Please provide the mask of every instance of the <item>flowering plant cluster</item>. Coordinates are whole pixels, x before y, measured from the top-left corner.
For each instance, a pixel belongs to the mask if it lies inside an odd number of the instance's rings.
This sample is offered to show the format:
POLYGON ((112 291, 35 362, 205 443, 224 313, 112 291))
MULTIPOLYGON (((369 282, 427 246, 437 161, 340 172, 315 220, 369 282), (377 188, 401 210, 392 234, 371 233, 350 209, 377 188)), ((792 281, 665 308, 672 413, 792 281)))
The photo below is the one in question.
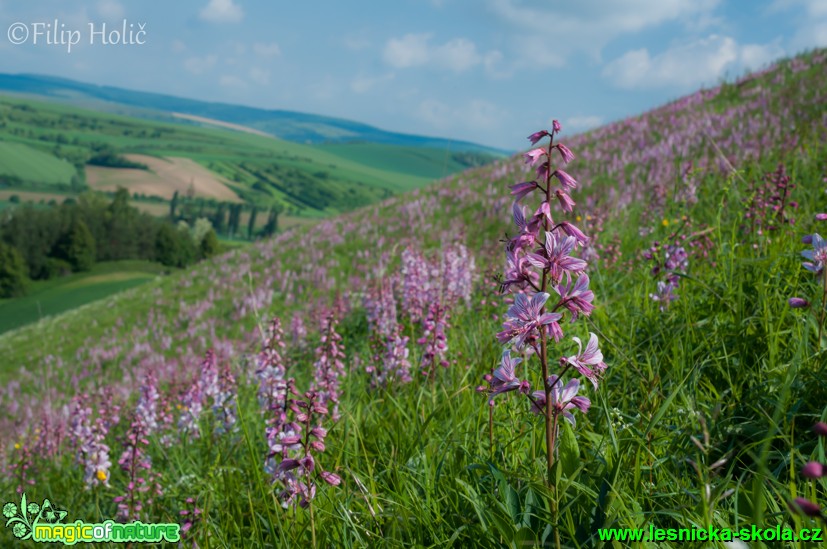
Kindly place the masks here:
POLYGON ((594 293, 589 289, 586 261, 573 255, 590 241, 581 230, 567 220, 555 221, 552 215, 552 201, 556 200, 564 213, 572 213, 575 203, 568 194, 579 185, 565 170, 553 166, 555 151, 566 164, 575 157, 565 145, 554 142, 554 136, 562 129, 555 119, 551 132, 541 131, 528 136, 533 146, 548 137, 548 146, 533 149, 525 154, 526 162, 536 169, 536 179, 510 185, 515 199, 512 210, 517 232, 508 242, 506 248, 507 267, 502 282, 502 291, 516 294, 497 339, 504 345, 514 347, 503 352, 500 366, 487 376, 488 388, 477 388, 491 395, 489 402, 493 407, 495 396, 514 391, 524 395, 530 400, 532 412, 542 415, 545 421, 548 476, 551 485, 560 418, 575 424, 574 411, 588 412, 590 401, 587 397, 579 396, 580 380, 575 378, 566 381, 564 376, 573 369, 586 378, 597 388, 601 375, 606 368, 596 335, 592 333, 585 347, 579 338, 573 337, 578 346, 578 353, 558 358, 558 374, 552 374, 551 340, 558 344, 564 337, 562 322, 567 314, 572 323, 582 315, 589 316, 593 310, 594 293), (532 392, 530 380, 520 378, 516 368, 524 359, 512 355, 512 351, 537 356, 542 376, 542 388, 532 392), (532 193, 540 195, 540 205, 528 215, 523 204, 532 193))
POLYGON ((650 299, 660 303, 660 310, 665 311, 671 302, 679 297, 675 292, 680 284, 680 277, 678 273, 685 273, 689 265, 689 256, 684 248, 675 244, 669 244, 663 247, 657 240, 644 254, 644 258, 653 261, 655 264, 651 271, 652 276, 657 278, 662 275, 661 279, 657 283, 657 292, 649 294, 650 299))
MULTIPOLYGON (((827 525, 827 515, 824 510, 817 504, 803 497, 798 497, 793 500, 790 506, 793 511, 797 511, 807 516, 815 518, 821 518, 827 525)), ((808 479, 815 480, 827 477, 827 465, 816 461, 810 461, 801 469, 801 475, 808 479)), ((813 432, 819 436, 827 439, 827 424, 823 422, 818 422, 813 427, 813 432)))

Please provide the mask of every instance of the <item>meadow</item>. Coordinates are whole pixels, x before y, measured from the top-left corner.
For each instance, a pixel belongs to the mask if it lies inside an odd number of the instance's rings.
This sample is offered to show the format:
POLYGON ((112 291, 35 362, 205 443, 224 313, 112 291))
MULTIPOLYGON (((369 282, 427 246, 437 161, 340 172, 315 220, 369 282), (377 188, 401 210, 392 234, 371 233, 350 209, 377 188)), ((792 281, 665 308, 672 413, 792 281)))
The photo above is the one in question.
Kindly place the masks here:
MULTIPOLYGON (((181 524, 184 547, 672 547, 678 544, 602 540, 606 528, 825 528, 827 381, 825 244, 814 233, 827 232, 827 51, 817 50, 631 118, 574 137, 541 127, 566 147, 530 152, 438 181, 438 184, 281 234, 62 315, 0 335, 0 489, 16 507, 3 507, 18 528, 0 529, 0 541, 26 535, 33 520, 55 519, 39 509, 18 512, 21 495, 65 511, 65 522, 116 519, 181 524), (540 372, 541 362, 573 379, 581 372, 578 398, 556 391, 540 372), (550 293, 555 309, 519 308, 522 300, 550 293), (595 337, 602 355, 578 346, 595 337), (524 361, 509 369, 503 350, 524 361)), ((766 538, 749 547, 815 547, 817 543, 766 538)))

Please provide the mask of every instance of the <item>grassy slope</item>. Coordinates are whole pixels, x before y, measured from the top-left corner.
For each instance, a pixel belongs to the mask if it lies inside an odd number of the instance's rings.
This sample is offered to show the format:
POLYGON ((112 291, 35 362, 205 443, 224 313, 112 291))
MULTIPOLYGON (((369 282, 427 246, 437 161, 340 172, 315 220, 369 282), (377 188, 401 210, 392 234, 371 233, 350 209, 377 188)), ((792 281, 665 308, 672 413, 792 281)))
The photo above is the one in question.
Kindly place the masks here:
MULTIPOLYGON (((575 467, 560 471, 558 523, 565 546, 598 547, 597 527, 681 527, 818 526, 788 513, 786 501, 801 494, 823 504, 827 498, 824 483, 802 481, 796 473, 808 459, 826 460, 824 447, 807 429, 827 414, 826 359, 811 313, 786 306, 791 294, 818 301, 818 282, 800 266, 801 236, 818 229, 812 213, 826 210, 824 134, 811 122, 824 100, 825 54, 787 63, 759 78, 768 107, 753 107, 747 85, 722 118, 713 117, 720 95, 706 95, 565 141, 580 158, 567 169, 585 187, 574 194, 586 233, 597 236, 602 259, 589 265, 597 309, 588 322, 565 327, 568 336, 598 332, 609 369, 599 390, 585 389, 593 408, 577 418, 575 467), (706 253, 693 256, 674 303, 663 313, 649 297, 656 285, 640 253, 655 241, 666 241, 683 214, 713 243, 706 253), (797 222, 762 235, 745 231, 744 205, 752 186, 781 161, 796 184, 797 222), (638 157, 629 174, 602 171, 612 160, 618 134, 634 142, 652 177, 637 177, 638 157), (698 172, 679 181, 667 176, 683 143, 698 172), (729 176, 719 170, 720 156, 713 141, 739 170, 729 176), (751 158, 764 133, 778 147, 751 158), (697 186, 697 205, 677 199, 691 185, 697 186), (659 141, 665 135, 683 136, 664 150, 659 141), (689 131, 700 118, 705 137, 689 131), (790 143, 792 124, 801 132, 790 143), (615 244, 621 259, 609 260, 615 244)), ((377 260, 385 254, 392 273, 404 245, 435 247, 462 239, 477 257, 481 272, 502 267, 501 236, 511 229, 507 184, 525 178, 523 162, 516 158, 495 168, 466 173, 437 187, 341 217, 226 256, 60 319, 0 336, 0 354, 9 358, 6 375, 23 363, 38 376, 15 375, 25 392, 37 387, 41 399, 60 397, 47 388, 58 386, 80 369, 134 388, 140 381, 142 360, 156 365, 172 386, 188 384, 206 347, 216 347, 242 377, 247 370, 242 355, 258 348, 254 327, 276 313, 287 323, 294 310, 315 319, 315 310, 337 292, 369 287, 377 260), (136 355, 131 349, 142 342, 154 351, 136 355), (156 344, 163 334, 174 338, 169 349, 156 344), (58 356, 66 365, 56 368, 46 354, 58 356), (118 358, 100 358, 103 348, 118 358), (49 348, 38 348, 48 333, 49 348)), ((344 386, 343 419, 332 428, 319 465, 344 477, 341 488, 321 487, 313 509, 321 546, 501 546, 547 539, 551 516, 545 484, 540 423, 513 394, 495 407, 493 447, 488 444, 488 406, 474 388, 497 362, 501 349, 494 338, 506 306, 482 283, 468 309, 455 311, 448 335, 451 363, 433 385, 420 381, 384 390, 372 389, 353 355, 369 361, 364 314, 358 294, 341 326, 351 368, 344 386)), ((179 520, 184 498, 196 497, 204 513, 194 535, 215 545, 298 546, 310 544, 310 513, 279 508, 261 471, 267 444, 253 385, 240 389, 240 429, 236 435, 212 435, 163 448, 154 437, 150 449, 155 469, 164 472, 164 493, 149 510, 153 521, 179 520)), ((85 492, 69 451, 52 463, 38 462, 37 497, 48 496, 79 518, 96 520, 114 515, 112 498, 123 493, 125 474, 113 466, 112 487, 85 492)), ((310 347, 285 350, 301 387, 306 387, 313 359, 310 347)), ((577 349, 567 337, 554 352, 570 355, 577 349)))
POLYGON ((117 261, 98 264, 90 271, 52 280, 32 283, 26 296, 22 298, 0 300, 0 333, 14 330, 48 316, 54 316, 128 289, 141 285, 156 277, 165 268, 155 263, 138 261, 117 261))
POLYGON ((75 171, 72 165, 53 156, 19 143, 5 142, 0 141, 0 164, 2 172, 0 176, 5 175, 19 178, 24 181, 28 180, 47 184, 58 183, 69 184, 75 171))
MULTIPOLYGON (((218 129, 144 120, 113 114, 103 114, 58 104, 28 99, 5 97, 0 100, 0 121, 4 116, 10 120, 0 127, 0 139, 9 147, 29 146, 49 155, 58 154, 74 159, 84 158, 93 143, 106 143, 123 153, 133 152, 162 156, 181 156, 191 158, 236 183, 249 200, 264 202, 274 200, 305 210, 314 210, 314 204, 301 201, 301 190, 290 190, 281 184, 300 178, 301 186, 310 191, 314 186, 341 193, 354 204, 367 204, 393 193, 407 191, 428 184, 436 174, 446 174, 446 167, 454 171, 463 167, 454 161, 446 165, 442 152, 424 148, 414 155, 409 148, 390 145, 377 146, 375 153, 408 159, 403 163, 371 160, 371 148, 339 146, 335 154, 326 150, 324 146, 309 146, 266 137, 218 129), (273 179, 261 174, 269 170, 273 173, 273 179), (258 190, 251 187, 257 182, 262 182, 258 190)), ((22 172, 14 166, 1 164, 4 173, 12 172, 28 182, 40 182, 40 172, 22 172)), ((352 207, 346 203, 320 208, 328 214, 352 207)))

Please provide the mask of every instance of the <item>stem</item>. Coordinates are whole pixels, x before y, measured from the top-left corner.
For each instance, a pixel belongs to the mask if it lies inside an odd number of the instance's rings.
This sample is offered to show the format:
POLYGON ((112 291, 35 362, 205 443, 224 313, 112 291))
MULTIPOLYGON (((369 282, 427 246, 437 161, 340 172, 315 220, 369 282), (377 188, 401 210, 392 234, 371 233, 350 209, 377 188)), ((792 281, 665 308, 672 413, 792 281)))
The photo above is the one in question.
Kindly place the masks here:
POLYGON ((493 407, 489 406, 489 439, 490 451, 492 462, 494 455, 494 448, 493 429, 494 425, 493 420, 493 407))
POLYGON ((819 323, 818 340, 818 350, 820 351, 821 347, 821 343, 824 323, 825 311, 827 308, 827 266, 822 269, 823 287, 823 291, 819 323))
MULTIPOLYGON (((551 387, 548 382, 549 375, 547 357, 548 353, 547 334, 545 327, 540 328, 540 357, 543 383, 546 401, 545 417, 547 460, 547 481, 550 489, 555 490, 555 485, 552 470, 554 463, 554 445, 553 422, 551 402, 551 387)), ((553 147, 553 130, 551 131, 547 154, 547 163, 545 187, 545 200, 550 206, 551 200, 551 159, 553 147)), ((548 285, 548 272, 544 268, 541 285, 541 291, 545 293, 548 285)), ((542 220, 545 231, 549 231, 549 222, 547 217, 542 220)), ((545 306, 540 311, 541 315, 545 313, 545 306)))
POLYGON ((312 543, 312 547, 315 549, 317 546, 316 540, 315 525, 314 513, 312 501, 308 501, 308 503, 310 514, 311 529, 312 543))

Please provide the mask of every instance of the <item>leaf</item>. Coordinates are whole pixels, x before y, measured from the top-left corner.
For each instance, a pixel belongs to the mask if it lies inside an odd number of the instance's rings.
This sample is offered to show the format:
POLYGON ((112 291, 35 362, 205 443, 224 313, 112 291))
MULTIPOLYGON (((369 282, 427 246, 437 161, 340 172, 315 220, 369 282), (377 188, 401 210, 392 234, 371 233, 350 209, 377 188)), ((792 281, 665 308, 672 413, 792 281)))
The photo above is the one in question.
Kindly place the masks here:
POLYGON ((575 474, 580 465, 580 455, 578 443, 572 427, 567 421, 562 421, 559 427, 559 444, 558 448, 562 471, 568 478, 572 478, 575 474))

